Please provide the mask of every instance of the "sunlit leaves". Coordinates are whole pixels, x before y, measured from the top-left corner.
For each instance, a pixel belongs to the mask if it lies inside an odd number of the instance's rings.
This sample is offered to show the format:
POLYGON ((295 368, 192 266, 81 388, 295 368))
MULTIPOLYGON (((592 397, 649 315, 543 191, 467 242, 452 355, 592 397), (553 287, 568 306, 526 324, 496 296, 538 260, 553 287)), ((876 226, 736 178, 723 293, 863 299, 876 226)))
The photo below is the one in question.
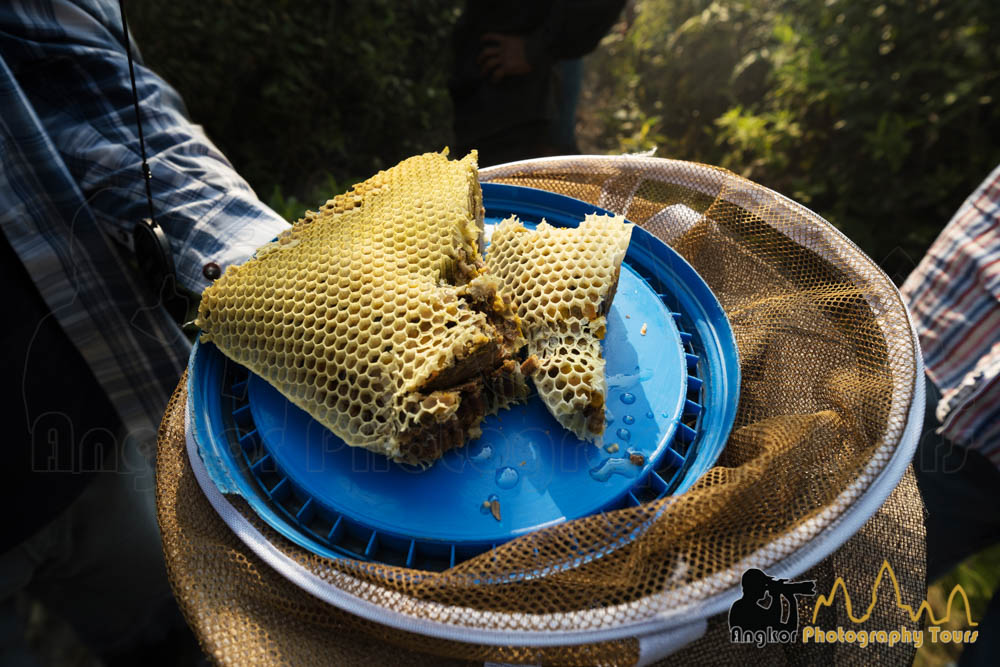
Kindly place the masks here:
POLYGON ((723 165, 803 201, 837 223, 879 260, 899 244, 916 257, 972 188, 1000 161, 1000 108, 991 103, 1000 88, 1000 4, 992 0, 939 1, 935 0, 887 0, 875 3, 858 0, 734 0, 698 1, 644 0, 633 31, 610 53, 594 56, 594 87, 616 83, 620 64, 627 62, 628 78, 634 85, 615 87, 616 96, 603 98, 611 109, 628 109, 628 126, 612 114, 603 115, 607 147, 634 147, 636 129, 653 122, 645 137, 663 136, 659 154, 723 165))

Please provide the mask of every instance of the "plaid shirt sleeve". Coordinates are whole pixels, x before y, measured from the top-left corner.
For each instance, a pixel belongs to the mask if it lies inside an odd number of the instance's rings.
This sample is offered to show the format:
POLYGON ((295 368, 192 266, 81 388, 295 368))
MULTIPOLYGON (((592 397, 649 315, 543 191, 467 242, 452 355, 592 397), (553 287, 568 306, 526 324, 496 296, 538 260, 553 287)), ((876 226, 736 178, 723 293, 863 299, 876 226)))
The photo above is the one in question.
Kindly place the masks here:
POLYGON ((1000 169, 999 165, 962 205, 900 289, 913 315, 928 374, 941 391, 942 399, 936 409, 941 425, 941 433, 954 442, 977 450, 1000 467, 1000 169))
MULTIPOLYGON (((131 243, 132 226, 148 214, 119 8, 114 0, 9 0, 0 4, 0 191, 0 228, 29 272, 39 292, 112 401, 131 434, 144 439, 153 438, 168 397, 186 363, 190 345, 153 296, 143 293, 122 254, 131 243)), ((168 84, 137 62, 136 77, 152 179, 155 215, 169 237, 180 284, 198 293, 207 284, 201 270, 208 261, 223 267, 244 260, 259 246, 271 239, 288 224, 263 204, 200 129, 186 118, 180 98, 168 84)))
MULTIPOLYGON (((148 215, 131 90, 118 12, 114 2, 55 2, 14 3, 4 11, 6 24, 17 21, 19 39, 5 40, 3 53, 47 132, 103 229, 128 245, 133 224, 148 215)), ((181 99, 167 83, 138 62, 135 71, 152 181, 154 213, 170 239, 180 284, 198 293, 208 284, 201 270, 210 261, 222 267, 245 260, 255 249, 271 239, 288 224, 262 203, 200 128, 187 120, 181 99)))

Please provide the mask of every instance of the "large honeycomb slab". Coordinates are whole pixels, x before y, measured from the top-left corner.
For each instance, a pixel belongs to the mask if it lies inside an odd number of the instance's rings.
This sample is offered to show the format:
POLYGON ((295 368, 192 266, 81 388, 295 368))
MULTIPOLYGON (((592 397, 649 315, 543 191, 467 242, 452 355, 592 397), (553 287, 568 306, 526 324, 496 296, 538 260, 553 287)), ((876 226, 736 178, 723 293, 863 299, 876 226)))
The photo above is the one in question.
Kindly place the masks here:
POLYGON ((606 390, 605 365, 599 344, 605 333, 606 319, 617 285, 621 264, 628 246, 633 226, 622 217, 591 214, 575 228, 555 228, 543 221, 535 230, 528 230, 514 217, 506 219, 494 230, 486 261, 490 273, 500 279, 504 290, 513 300, 527 339, 528 359, 522 367, 532 378, 541 398, 552 415, 565 427, 581 438, 593 441, 603 434, 606 390))
POLYGON ((498 280, 487 275, 481 259, 483 206, 474 153, 458 161, 436 153, 412 157, 360 184, 305 216, 243 265, 230 267, 202 296, 197 322, 204 342, 213 342, 226 356, 256 372, 351 446, 365 447, 401 462, 425 464, 478 435, 482 417, 526 396, 526 386, 517 364, 510 358, 523 344, 517 316, 498 292, 498 280))

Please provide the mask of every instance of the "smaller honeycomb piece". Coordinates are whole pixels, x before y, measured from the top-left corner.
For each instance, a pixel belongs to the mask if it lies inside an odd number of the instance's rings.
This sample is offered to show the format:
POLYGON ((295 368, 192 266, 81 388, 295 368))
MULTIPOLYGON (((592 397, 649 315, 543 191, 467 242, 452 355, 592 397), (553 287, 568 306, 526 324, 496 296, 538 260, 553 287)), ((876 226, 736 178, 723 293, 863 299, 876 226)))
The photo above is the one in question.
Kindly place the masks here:
POLYGON ((486 259, 488 271, 500 280, 504 291, 513 301, 527 340, 528 361, 521 367, 523 371, 530 374, 546 407, 561 424, 582 439, 594 441, 603 433, 606 390, 605 365, 600 346, 606 327, 606 317, 616 290, 620 269, 634 226, 622 217, 591 214, 575 228, 555 228, 544 221, 534 230, 526 229, 514 216, 505 220, 494 230, 486 259))

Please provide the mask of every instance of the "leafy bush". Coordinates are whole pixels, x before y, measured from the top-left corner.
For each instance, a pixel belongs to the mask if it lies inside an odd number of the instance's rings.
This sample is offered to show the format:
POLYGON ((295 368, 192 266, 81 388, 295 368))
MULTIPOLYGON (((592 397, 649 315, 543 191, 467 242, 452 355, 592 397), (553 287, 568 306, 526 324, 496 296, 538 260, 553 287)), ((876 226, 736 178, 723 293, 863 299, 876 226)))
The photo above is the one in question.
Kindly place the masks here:
POLYGON ((426 0, 420 3, 385 0, 310 2, 283 0, 176 1, 130 4, 132 24, 146 64, 169 80, 182 93, 193 119, 205 126, 206 131, 265 200, 314 206, 335 192, 312 199, 332 183, 341 188, 411 154, 443 148, 451 139, 451 104, 445 87, 449 71, 449 36, 458 11, 456 0, 426 0))
MULTIPOLYGON (((626 13, 627 30, 615 30, 590 60, 582 107, 584 149, 598 152, 641 151, 657 146, 659 155, 723 165, 805 203, 843 229, 897 279, 902 279, 961 201, 1000 159, 1000 60, 1000 4, 992 0, 885 0, 880 4, 860 0, 639 0, 626 13)), ((132 7, 134 28, 147 63, 179 88, 192 113, 260 194, 291 217, 362 178, 409 155, 451 144, 451 107, 447 91, 450 33, 461 7, 459 0, 292 2, 288 0, 202 1, 176 0, 171 3, 139 3, 132 7)))
POLYGON ((859 0, 645 0, 637 3, 634 23, 628 33, 615 33, 590 61, 591 117, 600 130, 591 139, 604 150, 644 150, 658 145, 660 155, 720 164, 803 202, 842 228, 897 280, 904 277, 954 210, 1000 160, 1000 105, 1000 4, 992 0, 886 0, 880 4, 859 0))

